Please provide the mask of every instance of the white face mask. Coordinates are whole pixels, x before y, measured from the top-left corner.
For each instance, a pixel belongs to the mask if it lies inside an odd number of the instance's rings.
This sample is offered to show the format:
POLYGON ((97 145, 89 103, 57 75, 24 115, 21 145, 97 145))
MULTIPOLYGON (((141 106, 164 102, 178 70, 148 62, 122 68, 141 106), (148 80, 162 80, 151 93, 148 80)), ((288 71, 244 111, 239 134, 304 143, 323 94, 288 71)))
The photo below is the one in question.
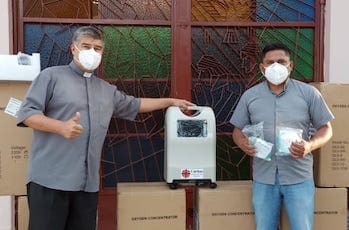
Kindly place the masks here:
POLYGON ((284 82, 287 78, 289 74, 287 67, 289 65, 285 66, 276 62, 265 68, 265 72, 264 75, 268 81, 274 85, 279 85, 284 82))
POLYGON ((80 50, 75 46, 77 50, 79 50, 78 60, 84 68, 90 71, 92 71, 96 69, 99 65, 101 61, 101 54, 96 52, 93 48, 86 50, 80 50))

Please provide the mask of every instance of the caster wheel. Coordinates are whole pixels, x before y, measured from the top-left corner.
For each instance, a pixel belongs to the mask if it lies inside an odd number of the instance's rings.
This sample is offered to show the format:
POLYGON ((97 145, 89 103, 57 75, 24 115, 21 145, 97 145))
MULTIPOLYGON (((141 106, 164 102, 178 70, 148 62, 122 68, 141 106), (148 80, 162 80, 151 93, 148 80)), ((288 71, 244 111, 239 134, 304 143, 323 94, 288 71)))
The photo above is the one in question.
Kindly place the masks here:
POLYGON ((215 183, 211 183, 213 182, 209 183, 209 187, 213 189, 217 187, 217 184, 215 183))
POLYGON ((178 183, 170 183, 169 186, 170 189, 177 189, 178 187, 178 183))

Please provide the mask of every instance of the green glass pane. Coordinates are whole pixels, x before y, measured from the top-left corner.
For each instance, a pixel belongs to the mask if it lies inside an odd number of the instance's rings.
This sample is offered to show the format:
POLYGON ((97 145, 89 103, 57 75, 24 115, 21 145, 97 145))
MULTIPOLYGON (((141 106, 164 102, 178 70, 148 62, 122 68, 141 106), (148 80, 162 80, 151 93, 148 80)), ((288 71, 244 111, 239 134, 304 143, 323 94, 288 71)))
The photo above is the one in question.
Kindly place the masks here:
POLYGON ((301 28, 281 28, 277 29, 273 28, 266 28, 262 29, 256 29, 257 39, 260 46, 262 48, 268 43, 278 42, 283 43, 288 46, 291 50, 291 55, 295 65, 295 67, 291 75, 293 77, 300 80, 311 81, 313 78, 314 47, 314 29, 301 28))
POLYGON ((121 78, 132 79, 149 78, 153 79, 160 78, 170 78, 171 62, 171 29, 168 27, 154 27, 150 26, 146 27, 140 26, 139 27, 135 26, 128 27, 122 26, 107 26, 104 27, 105 39, 105 49, 103 61, 103 65, 104 77, 110 79, 121 78))

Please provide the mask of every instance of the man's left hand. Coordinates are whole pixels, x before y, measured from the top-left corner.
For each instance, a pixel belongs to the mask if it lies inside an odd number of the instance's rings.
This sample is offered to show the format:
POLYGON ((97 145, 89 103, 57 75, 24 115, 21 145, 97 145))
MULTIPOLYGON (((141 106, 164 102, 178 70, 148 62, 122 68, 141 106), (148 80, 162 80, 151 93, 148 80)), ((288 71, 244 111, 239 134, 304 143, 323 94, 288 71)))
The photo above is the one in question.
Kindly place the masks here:
POLYGON ((311 144, 308 142, 304 140, 302 140, 298 142, 292 142, 292 143, 289 149, 291 154, 294 158, 301 158, 303 157, 311 151, 311 144))

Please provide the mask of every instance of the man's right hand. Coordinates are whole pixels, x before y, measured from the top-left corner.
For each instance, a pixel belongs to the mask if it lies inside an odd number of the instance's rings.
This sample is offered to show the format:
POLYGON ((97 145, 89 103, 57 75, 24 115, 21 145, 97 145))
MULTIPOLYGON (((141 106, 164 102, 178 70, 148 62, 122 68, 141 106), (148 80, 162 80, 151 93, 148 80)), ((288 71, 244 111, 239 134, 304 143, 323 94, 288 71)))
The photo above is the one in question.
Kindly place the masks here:
POLYGON ((256 148, 252 145, 249 144, 249 141, 247 137, 243 134, 242 130, 236 127, 235 127, 232 134, 233 140, 238 147, 245 153, 250 156, 255 156, 256 152, 256 148))
POLYGON ((83 131, 83 126, 78 123, 78 122, 80 119, 80 113, 78 112, 76 112, 75 116, 68 120, 64 122, 62 136, 68 139, 73 139, 79 136, 83 131))

